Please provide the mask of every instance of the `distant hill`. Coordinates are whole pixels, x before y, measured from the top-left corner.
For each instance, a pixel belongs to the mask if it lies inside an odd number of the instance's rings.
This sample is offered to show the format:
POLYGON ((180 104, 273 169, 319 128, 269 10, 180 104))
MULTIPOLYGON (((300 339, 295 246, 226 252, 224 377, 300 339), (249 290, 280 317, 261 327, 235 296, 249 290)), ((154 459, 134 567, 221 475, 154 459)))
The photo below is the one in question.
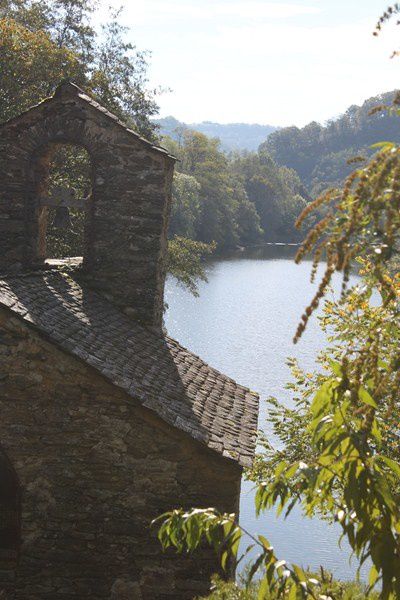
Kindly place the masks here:
POLYGON ((244 150, 255 151, 261 143, 265 141, 268 135, 276 130, 277 127, 266 125, 239 123, 223 124, 205 121, 200 123, 187 124, 179 121, 175 118, 171 116, 153 121, 159 125, 161 135, 168 135, 174 139, 178 139, 180 131, 184 129, 191 129, 200 132, 209 137, 220 138, 222 147, 225 151, 240 150, 244 150))
POLYGON ((316 122, 312 122, 302 128, 294 127, 285 127, 273 132, 261 146, 261 151, 267 151, 279 165, 286 166, 295 170, 313 196, 327 188, 340 185, 344 178, 355 169, 354 164, 348 164, 348 160, 356 155, 371 156, 376 150, 372 145, 378 142, 387 141, 400 142, 400 120, 397 115, 386 111, 371 114, 371 110, 380 105, 391 105, 397 92, 391 91, 368 99, 360 106, 354 105, 349 107, 343 115, 322 125, 316 122))

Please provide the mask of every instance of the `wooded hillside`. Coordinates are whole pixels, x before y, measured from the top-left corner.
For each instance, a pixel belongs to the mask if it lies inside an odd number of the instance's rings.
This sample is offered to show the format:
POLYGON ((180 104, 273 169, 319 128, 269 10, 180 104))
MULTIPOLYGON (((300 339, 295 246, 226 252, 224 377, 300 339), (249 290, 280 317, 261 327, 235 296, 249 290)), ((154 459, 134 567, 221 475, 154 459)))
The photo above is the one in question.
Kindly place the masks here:
POLYGON ((326 188, 339 185, 354 167, 346 161, 356 155, 370 156, 377 151, 370 146, 386 140, 400 141, 400 127, 395 114, 385 111, 371 114, 372 109, 383 104, 390 105, 396 94, 392 91, 368 99, 360 106, 353 105, 339 118, 330 120, 325 126, 314 121, 302 128, 294 127, 286 127, 273 132, 262 145, 262 150, 269 153, 278 164, 287 166, 295 170, 312 195, 316 195, 326 188))

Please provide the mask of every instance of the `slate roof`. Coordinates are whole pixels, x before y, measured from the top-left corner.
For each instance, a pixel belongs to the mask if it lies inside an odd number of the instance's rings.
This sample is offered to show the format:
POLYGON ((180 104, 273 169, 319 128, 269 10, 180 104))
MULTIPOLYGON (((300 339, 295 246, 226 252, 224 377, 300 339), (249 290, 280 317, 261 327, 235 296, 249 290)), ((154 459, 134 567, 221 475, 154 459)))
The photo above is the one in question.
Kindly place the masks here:
POLYGON ((105 377, 171 425, 187 433, 213 450, 247 467, 251 464, 255 449, 258 411, 258 396, 206 364, 203 360, 183 347, 170 337, 155 333, 135 322, 102 296, 64 273, 50 270, 0 279, 0 303, 35 328, 50 341, 95 368, 105 377))

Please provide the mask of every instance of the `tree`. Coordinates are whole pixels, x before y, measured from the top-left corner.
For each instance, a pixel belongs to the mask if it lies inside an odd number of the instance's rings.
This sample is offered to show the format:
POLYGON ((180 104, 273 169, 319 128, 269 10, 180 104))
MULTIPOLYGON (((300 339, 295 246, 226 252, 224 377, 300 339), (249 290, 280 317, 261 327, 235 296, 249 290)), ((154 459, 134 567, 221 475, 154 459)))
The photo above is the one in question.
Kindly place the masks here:
POLYGON ((177 170, 174 187, 174 200, 172 218, 172 234, 189 235, 194 239, 206 243, 216 243, 218 251, 225 251, 234 248, 241 243, 246 244, 260 240, 261 231, 259 217, 255 207, 248 197, 240 176, 236 173, 230 160, 220 149, 220 142, 216 139, 211 139, 200 133, 185 128, 182 132, 179 142, 165 137, 163 142, 171 152, 178 157, 177 170), (193 197, 194 183, 196 181, 198 198, 193 197), (186 225, 189 217, 191 222, 190 232, 186 225), (191 181, 191 188, 187 187, 191 181), (179 223, 180 229, 176 230, 179 223))
POLYGON ((204 258, 208 257, 215 249, 215 244, 206 244, 177 236, 175 236, 168 242, 168 271, 178 282, 189 290, 194 296, 198 296, 198 289, 197 285, 199 280, 207 281, 205 270, 202 262, 204 258))
POLYGON ((91 24, 91 17, 98 4, 93 0, 0 0, 0 17, 3 23, 5 39, 0 41, 2 52, 0 56, 1 89, 0 122, 39 102, 49 95, 58 84, 67 78, 84 87, 104 105, 140 133, 151 139, 155 139, 156 126, 149 120, 157 111, 156 97, 160 90, 152 90, 147 87, 148 52, 137 51, 135 46, 125 41, 127 30, 120 22, 121 11, 111 12, 109 20, 104 24, 100 36, 91 24))
POLYGON ((264 233, 264 239, 270 242, 281 242, 285 241, 294 242, 299 239, 299 234, 295 228, 295 222, 306 203, 301 194, 305 192, 300 180, 294 170, 278 166, 273 160, 269 154, 263 151, 256 153, 249 153, 234 157, 232 169, 240 177, 248 199, 255 207, 260 219, 260 225, 264 233))
POLYGON ((174 177, 173 184, 171 222, 170 220, 169 234, 172 238, 175 235, 192 239, 195 239, 196 233, 196 228, 200 215, 201 208, 200 199, 200 185, 196 179, 192 176, 177 172, 174 177))
POLYGON ((102 36, 95 49, 94 56, 94 63, 90 75, 90 88, 100 102, 138 131, 148 139, 155 140, 157 127, 150 121, 151 117, 158 113, 158 106, 155 99, 160 90, 148 90, 147 85, 147 72, 150 53, 146 51, 138 51, 134 45, 125 41, 125 36, 129 29, 121 25, 120 21, 122 9, 111 12, 109 21, 102 26, 102 36))
MULTIPOLYGON (((273 507, 286 516, 299 504, 305 515, 323 514, 326 519, 339 522, 343 535, 362 564, 370 559, 369 590, 380 584, 379 597, 385 600, 400 598, 400 462, 398 425, 400 377, 400 326, 399 322, 400 276, 394 264, 400 252, 400 145, 386 143, 364 168, 357 169, 348 177, 342 190, 330 190, 305 208, 298 222, 298 226, 314 210, 323 208, 324 215, 309 232, 297 255, 298 262, 309 252, 314 252, 313 277, 325 252, 326 266, 316 293, 303 315, 294 339, 298 340, 326 292, 335 271, 343 272, 343 288, 341 301, 325 305, 325 325, 333 328, 332 347, 323 355, 324 372, 305 377, 294 365, 296 380, 294 392, 299 395, 300 411, 289 412, 276 403, 275 430, 286 443, 285 449, 277 453, 267 445, 269 463, 257 462, 255 478, 257 482, 256 506, 258 515, 273 507), (349 271, 355 260, 361 265, 362 283, 348 290, 349 271)), ((212 509, 196 509, 186 512, 175 510, 159 518, 159 538, 164 547, 173 546, 179 550, 195 550, 202 540, 208 541, 220 554, 223 568, 231 555, 236 559, 241 536, 247 534, 236 524, 234 515, 222 515, 212 509)), ((279 560, 267 539, 259 535, 251 537, 260 554, 249 570, 248 585, 260 571, 258 598, 326 598, 318 579, 298 567, 279 560)))
POLYGON ((78 58, 70 50, 63 48, 58 48, 46 32, 42 31, 33 32, 14 21, 2 18, 0 24, 0 121, 5 121, 36 103, 50 93, 49 91, 65 78, 70 78, 80 83, 85 80, 85 76, 78 58))
POLYGON ((247 246, 262 241, 263 231, 260 224, 260 218, 255 205, 252 201, 250 201, 243 186, 238 185, 237 190, 237 204, 235 214, 235 218, 237 225, 237 230, 240 243, 241 243, 247 246))
MULTIPOLYGON (((300 179, 293 169, 278 166, 266 152, 256 152, 235 153, 228 156, 221 151, 219 140, 206 138, 203 134, 186 129, 182 130, 179 139, 163 138, 163 143, 171 153, 178 157, 177 171, 195 179, 199 185, 199 209, 189 234, 183 226, 191 200, 183 198, 190 190, 184 190, 181 185, 175 186, 179 196, 174 199, 171 234, 189 235, 194 239, 208 243, 212 240, 216 242, 218 251, 226 251, 234 248, 238 245, 253 245, 268 241, 297 241, 301 235, 295 228, 295 221, 310 198, 307 193, 300 179)), ((307 221, 306 228, 311 224, 307 221)))
POLYGON ((295 169, 310 194, 314 197, 323 190, 341 184, 350 173, 352 169, 346 161, 353 156, 363 154, 368 158, 372 156, 374 150, 371 145, 381 140, 391 139, 396 142, 400 142, 396 117, 390 111, 371 113, 376 106, 392 102, 396 93, 392 91, 366 100, 361 106, 350 106, 345 113, 336 119, 330 121, 323 126, 313 122, 302 128, 292 127, 287 127, 277 130, 269 135, 266 141, 261 145, 260 149, 269 153, 277 163, 295 169))

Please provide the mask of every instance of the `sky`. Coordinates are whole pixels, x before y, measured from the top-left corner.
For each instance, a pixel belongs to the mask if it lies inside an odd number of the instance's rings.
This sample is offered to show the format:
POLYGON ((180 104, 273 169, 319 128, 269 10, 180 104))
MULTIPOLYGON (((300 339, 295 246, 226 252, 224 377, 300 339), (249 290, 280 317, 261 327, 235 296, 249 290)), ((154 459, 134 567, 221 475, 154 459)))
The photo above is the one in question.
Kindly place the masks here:
POLYGON ((149 85, 171 89, 159 96, 160 116, 172 115, 187 124, 203 121, 256 123, 280 126, 294 125, 302 126, 313 120, 322 122, 340 115, 352 104, 360 104, 367 98, 399 87, 400 58, 390 59, 392 51, 400 46, 400 26, 388 25, 378 38, 372 35, 375 23, 390 1, 386 0, 259 0, 110 0, 105 0, 97 19, 104 19, 105 5, 124 6, 122 22, 130 28, 127 38, 141 50, 151 50, 149 85))

